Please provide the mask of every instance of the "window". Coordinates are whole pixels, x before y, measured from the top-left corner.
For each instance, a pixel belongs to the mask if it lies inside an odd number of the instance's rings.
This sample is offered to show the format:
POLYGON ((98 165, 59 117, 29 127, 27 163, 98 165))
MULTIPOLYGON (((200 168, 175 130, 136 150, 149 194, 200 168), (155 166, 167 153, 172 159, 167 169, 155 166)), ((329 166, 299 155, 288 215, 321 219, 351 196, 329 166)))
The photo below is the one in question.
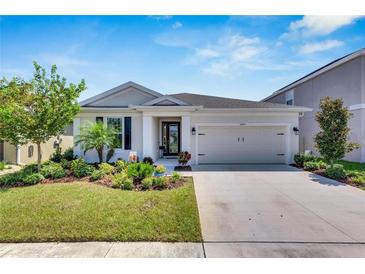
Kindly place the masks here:
POLYGON ((96 122, 99 123, 103 123, 103 117, 96 117, 96 122))
POLYGON ((29 158, 33 156, 34 152, 34 146, 32 145, 31 144, 28 148, 28 156, 29 158))
POLYGON ((131 149, 131 117, 124 117, 124 149, 129 150, 131 149))
POLYGON ((117 148, 123 148, 123 119, 121 118, 107 118, 107 125, 109 128, 113 128, 115 129, 117 133, 116 132, 118 142, 117 144, 117 148))
POLYGON ((289 105, 294 105, 294 92, 295 91, 291 90, 285 93, 287 94, 285 94, 286 100, 286 104, 289 105))

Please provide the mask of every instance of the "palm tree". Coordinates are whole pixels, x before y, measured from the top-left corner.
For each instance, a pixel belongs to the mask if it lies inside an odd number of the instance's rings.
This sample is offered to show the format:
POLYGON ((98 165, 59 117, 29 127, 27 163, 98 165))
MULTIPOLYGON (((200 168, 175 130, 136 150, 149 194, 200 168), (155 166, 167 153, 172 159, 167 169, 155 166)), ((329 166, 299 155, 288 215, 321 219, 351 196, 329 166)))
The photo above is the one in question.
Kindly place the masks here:
MULTIPOLYGON (((85 126, 80 128, 80 134, 75 138, 77 139, 75 143, 76 145, 80 144, 85 154, 89 150, 96 149, 99 158, 99 162, 103 162, 103 153, 104 147, 108 147, 113 152, 116 144, 116 139, 117 133, 115 129, 107 127, 102 123, 90 123, 85 126)), ((112 157, 108 157, 109 159, 112 157)))

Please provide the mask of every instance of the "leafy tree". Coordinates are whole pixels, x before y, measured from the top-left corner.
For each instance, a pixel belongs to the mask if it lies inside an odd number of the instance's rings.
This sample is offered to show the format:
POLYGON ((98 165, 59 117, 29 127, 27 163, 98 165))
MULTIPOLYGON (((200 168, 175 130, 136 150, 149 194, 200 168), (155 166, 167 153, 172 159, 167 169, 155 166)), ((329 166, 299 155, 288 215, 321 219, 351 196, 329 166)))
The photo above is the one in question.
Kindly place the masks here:
POLYGON ((326 97, 320 100, 320 111, 316 113, 315 119, 319 124, 321 130, 314 138, 316 143, 316 147, 326 162, 333 166, 336 161, 343 158, 345 154, 360 147, 360 144, 349 142, 348 137, 351 129, 348 127, 348 123, 352 116, 352 114, 347 108, 343 106, 343 99, 336 99, 332 100, 330 97, 326 97))
POLYGON ((114 128, 110 128, 106 126, 102 123, 90 123, 80 128, 80 134, 76 138, 75 144, 78 145, 79 143, 85 154, 88 150, 96 149, 98 154, 99 162, 103 162, 103 153, 104 147, 108 147, 109 149, 108 156, 109 160, 114 152, 116 141, 116 136, 117 132, 114 128))
POLYGON ((52 66, 49 79, 47 76, 45 69, 34 61, 34 78, 29 82, 25 82, 21 80, 15 79, 8 83, 4 79, 1 93, 10 104, 2 104, 0 111, 1 118, 5 118, 0 125, 2 139, 11 141, 14 144, 23 144, 27 142, 31 142, 37 144, 38 159, 37 157, 38 170, 40 170, 42 155, 41 144, 44 143, 52 137, 62 134, 65 127, 72 122, 74 117, 79 111, 80 107, 77 100, 81 92, 86 89, 84 79, 77 85, 71 83, 67 86, 66 79, 57 74, 57 69, 55 65, 52 66), (9 133, 12 126, 14 133, 9 133))
POLYGON ((32 89, 32 85, 18 78, 13 78, 10 82, 4 78, 0 80, 0 139, 8 142, 15 146, 26 144, 28 141, 26 138, 28 115, 27 107, 29 104, 29 95, 32 89))

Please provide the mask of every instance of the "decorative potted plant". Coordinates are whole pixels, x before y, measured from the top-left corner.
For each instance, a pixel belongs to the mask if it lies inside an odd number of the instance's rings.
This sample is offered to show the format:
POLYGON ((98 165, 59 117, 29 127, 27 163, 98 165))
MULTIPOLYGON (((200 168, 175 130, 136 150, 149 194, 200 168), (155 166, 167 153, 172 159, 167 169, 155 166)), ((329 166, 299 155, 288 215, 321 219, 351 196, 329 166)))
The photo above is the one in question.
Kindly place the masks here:
POLYGON ((154 175, 158 177, 159 177, 163 176, 166 172, 166 170, 165 166, 161 165, 159 165, 155 167, 155 171, 154 175))
POLYGON ((175 167, 175 170, 191 170, 190 164, 189 166, 188 163, 189 162, 191 158, 191 154, 187 151, 183 151, 185 152, 180 152, 178 155, 178 160, 179 166, 175 167))

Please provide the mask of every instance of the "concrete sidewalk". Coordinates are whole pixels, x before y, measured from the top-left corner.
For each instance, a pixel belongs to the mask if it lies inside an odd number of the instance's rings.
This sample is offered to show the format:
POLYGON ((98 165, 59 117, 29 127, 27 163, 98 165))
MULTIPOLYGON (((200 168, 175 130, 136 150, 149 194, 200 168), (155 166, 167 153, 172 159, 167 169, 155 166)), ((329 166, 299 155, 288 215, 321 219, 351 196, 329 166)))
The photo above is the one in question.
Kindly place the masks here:
POLYGON ((204 250, 202 243, 172 243, 150 242, 86 242, 72 242, 51 243, 18 243, 0 244, 0 258, 205 258, 298 258, 361 258, 365 257, 365 244, 325 243, 291 243, 233 242, 221 242, 217 243, 209 242, 204 243, 204 250))
POLYGON ((204 257, 203 247, 201 243, 173 243, 151 242, 69 242, 55 243, 0 243, 0 258, 199 258, 204 257))

